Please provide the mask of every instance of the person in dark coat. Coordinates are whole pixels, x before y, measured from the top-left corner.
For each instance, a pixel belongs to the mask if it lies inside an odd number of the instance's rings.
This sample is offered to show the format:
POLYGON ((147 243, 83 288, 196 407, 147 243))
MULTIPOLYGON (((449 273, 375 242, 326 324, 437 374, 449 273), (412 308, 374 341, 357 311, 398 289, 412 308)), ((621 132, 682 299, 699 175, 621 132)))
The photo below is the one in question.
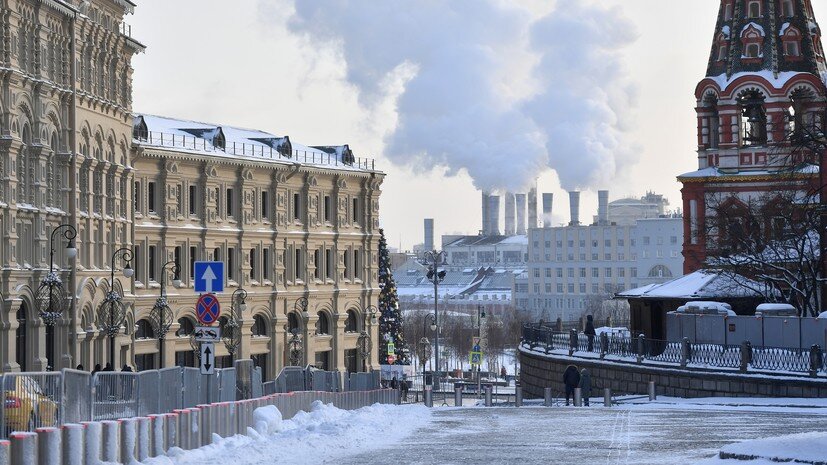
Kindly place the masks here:
POLYGON ((107 362, 104 367, 102 371, 106 372, 110 372, 114 371, 112 366, 111 363, 107 362))
POLYGON ((396 375, 394 375, 391 381, 390 387, 393 389, 398 389, 399 385, 398 380, 396 375))
POLYGON ((588 369, 585 368, 580 371, 580 379, 579 386, 580 388, 584 406, 589 406, 589 400, 591 388, 591 378, 588 369))
POLYGON ((80 371, 84 371, 84 366, 82 364, 78 364, 76 368, 76 370, 80 371))
POLYGON ((579 387, 580 379, 580 374, 577 367, 573 365, 569 365, 564 372, 563 379, 565 387, 566 406, 568 406, 571 398, 573 398, 575 388, 579 387))
POLYGON ((98 363, 97 365, 96 363, 92 372, 93 375, 101 371, 101 365, 98 363))
MULTIPOLYGON (((124 377, 121 379, 122 389, 122 393, 124 400, 132 400, 134 377, 124 377)), ((122 372, 126 372, 129 373, 133 372, 132 368, 128 365, 125 364, 122 368, 122 372)))
POLYGON ((584 333, 587 337, 588 341, 588 351, 592 353, 594 346, 594 341, 596 334, 596 332, 592 315, 588 315, 585 327, 584 333))

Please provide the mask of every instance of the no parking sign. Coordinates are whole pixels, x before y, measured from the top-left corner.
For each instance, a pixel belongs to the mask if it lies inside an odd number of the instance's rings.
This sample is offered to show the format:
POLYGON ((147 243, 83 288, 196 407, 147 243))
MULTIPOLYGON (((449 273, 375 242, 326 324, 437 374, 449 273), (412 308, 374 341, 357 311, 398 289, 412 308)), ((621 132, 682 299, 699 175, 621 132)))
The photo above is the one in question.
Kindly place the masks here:
POLYGON ((216 321, 217 321, 220 315, 220 305, 217 298, 214 294, 204 294, 199 297, 196 307, 196 312, 199 322, 204 325, 211 325, 216 321))

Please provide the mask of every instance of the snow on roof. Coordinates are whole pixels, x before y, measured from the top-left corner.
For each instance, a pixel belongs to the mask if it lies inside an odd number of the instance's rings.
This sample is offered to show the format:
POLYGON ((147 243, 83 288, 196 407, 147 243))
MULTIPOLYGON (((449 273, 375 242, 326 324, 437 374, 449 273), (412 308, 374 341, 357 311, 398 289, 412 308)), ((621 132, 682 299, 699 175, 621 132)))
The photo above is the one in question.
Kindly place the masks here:
POLYGON ((766 36, 765 31, 763 27, 755 22, 751 22, 747 24, 741 29, 741 33, 743 36, 743 34, 748 28, 752 27, 756 29, 761 35, 762 36, 766 36))
POLYGON ((661 284, 652 284, 639 288, 633 289, 617 294, 617 298, 632 298, 649 299, 660 298, 697 300, 701 298, 712 300, 716 298, 739 297, 758 297, 758 294, 753 292, 729 277, 713 271, 701 270, 661 284))
POLYGON ((309 165, 332 166, 344 170, 353 170, 374 171, 374 160, 354 157, 348 145, 334 146, 308 146, 291 141, 288 136, 279 136, 260 130, 214 124, 147 114, 136 114, 133 120, 133 135, 135 144, 148 147, 166 147, 189 152, 225 158, 245 157, 268 162, 287 164, 301 163, 309 165))
POLYGON ((715 76, 709 76, 706 78, 714 80, 722 91, 726 90, 728 86, 738 79, 745 76, 760 76, 766 80, 776 89, 781 89, 793 78, 800 74, 811 74, 795 71, 784 71, 778 73, 778 77, 770 70, 761 70, 759 71, 739 72, 727 77, 726 73, 715 76))
MULTIPOLYGON (((776 171, 764 170, 750 170, 736 171, 722 170, 716 167, 708 167, 698 170, 682 174, 677 177, 682 178, 703 178, 716 177, 739 176, 750 176, 789 173, 789 171, 775 170, 776 171)), ((794 171, 799 174, 817 174, 820 168, 816 165, 809 164, 798 167, 794 171)))
POLYGON ((726 39, 730 38, 731 30, 729 25, 724 25, 722 29, 722 32, 726 39))

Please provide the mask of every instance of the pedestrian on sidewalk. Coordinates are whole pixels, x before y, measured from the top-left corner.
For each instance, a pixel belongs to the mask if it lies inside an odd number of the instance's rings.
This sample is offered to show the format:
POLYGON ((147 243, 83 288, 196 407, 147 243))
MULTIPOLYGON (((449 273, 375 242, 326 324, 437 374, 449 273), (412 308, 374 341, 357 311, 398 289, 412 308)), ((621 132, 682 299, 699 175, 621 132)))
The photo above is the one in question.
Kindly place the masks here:
POLYGON ((596 334, 596 332, 593 319, 593 315, 588 315, 585 327, 584 333, 587 337, 588 341, 588 351, 592 353, 594 346, 594 341, 596 334))
POLYGON ((591 388, 591 377, 589 372, 587 368, 583 368, 580 373, 580 379, 579 386, 580 388, 584 406, 589 406, 589 400, 591 388))
POLYGON ((565 387, 566 406, 568 406, 570 401, 573 397, 575 388, 579 387, 580 379, 580 375, 579 371, 577 367, 573 365, 569 365, 566 369, 563 376, 563 380, 565 387))

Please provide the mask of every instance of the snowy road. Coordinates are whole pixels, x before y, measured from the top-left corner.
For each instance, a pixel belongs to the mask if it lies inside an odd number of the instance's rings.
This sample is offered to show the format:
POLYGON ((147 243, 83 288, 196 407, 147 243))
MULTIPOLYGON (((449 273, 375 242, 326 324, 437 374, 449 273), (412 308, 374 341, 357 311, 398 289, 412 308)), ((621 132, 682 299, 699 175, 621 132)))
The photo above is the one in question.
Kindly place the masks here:
POLYGON ((715 455, 721 446, 743 440, 783 434, 827 430, 827 416, 807 413, 791 409, 785 413, 758 412, 742 409, 728 411, 658 409, 643 407, 605 409, 596 406, 589 409, 550 408, 495 408, 435 409, 430 423, 416 431, 398 445, 344 458, 343 464, 376 464, 381 463, 436 464, 501 463, 575 465, 594 464, 687 465, 715 455))

